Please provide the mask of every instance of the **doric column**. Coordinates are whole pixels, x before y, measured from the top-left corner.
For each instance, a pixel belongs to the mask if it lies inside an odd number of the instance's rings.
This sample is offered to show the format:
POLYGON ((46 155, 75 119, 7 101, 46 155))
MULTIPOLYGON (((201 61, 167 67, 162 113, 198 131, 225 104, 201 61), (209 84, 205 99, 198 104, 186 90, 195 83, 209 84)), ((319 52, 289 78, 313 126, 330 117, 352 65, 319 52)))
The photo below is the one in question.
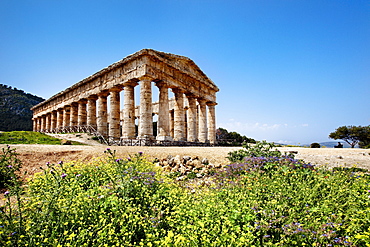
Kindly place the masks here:
POLYGON ((110 105, 109 126, 109 137, 115 139, 119 139, 120 137, 120 95, 121 87, 115 87, 110 89, 110 105))
MULTIPOLYGON (((63 109, 58 109, 57 112, 57 128, 59 128, 63 127, 63 109)), ((60 131, 59 129, 58 131, 60 131)))
POLYGON ((51 130, 55 130, 57 126, 57 111, 55 110, 56 111, 52 111, 51 114, 51 130))
POLYGON ((169 112, 170 124, 170 135, 173 139, 174 137, 174 110, 172 110, 169 112))
POLYGON ((74 102, 71 104, 70 113, 70 125, 73 126, 77 126, 78 124, 78 103, 74 102))
POLYGON ((135 106, 134 91, 134 87, 139 84, 135 82, 131 82, 129 83, 125 83, 124 86, 124 99, 123 116, 123 120, 122 137, 126 139, 134 139, 136 138, 135 129, 135 106))
POLYGON ((206 100, 198 98, 199 112, 199 121, 198 134, 198 138, 199 142, 205 143, 207 140, 207 128, 206 109, 206 100))
POLYGON ((168 93, 168 88, 166 84, 162 82, 157 82, 156 85, 159 89, 159 99, 158 112, 157 133, 157 140, 172 140, 171 136, 170 135, 169 106, 168 93))
POLYGON ((184 98, 183 94, 184 92, 178 89, 172 89, 173 92, 175 96, 174 105, 174 140, 177 141, 185 141, 185 137, 184 132, 185 131, 184 124, 184 98))
POLYGON ((50 128, 50 124, 51 120, 50 122, 51 116, 50 118, 51 114, 49 113, 48 112, 45 116, 45 125, 44 132, 49 132, 50 128))
POLYGON ((141 77, 140 80, 140 118, 139 131, 138 138, 153 138, 153 128, 152 107, 152 94, 151 85, 152 79, 148 77, 141 77))
POLYGON ((38 131, 41 132, 42 132, 42 116, 39 116, 38 119, 38 131))
POLYGON ((190 94, 186 96, 188 97, 189 107, 187 111, 187 129, 188 127, 187 135, 187 139, 189 142, 193 142, 197 141, 197 137, 196 133, 197 125, 196 117, 197 111, 196 100, 195 96, 190 94))
POLYGON ((87 124, 95 129, 97 128, 97 124, 96 109, 96 100, 99 98, 95 95, 93 95, 88 97, 88 103, 87 120, 87 124))
POLYGON ((64 106, 63 122, 63 127, 67 127, 70 126, 70 107, 71 106, 68 105, 64 106))
POLYGON ((216 123, 215 110, 215 106, 218 104, 215 102, 207 102, 206 104, 208 107, 207 116, 208 124, 208 139, 211 145, 216 143, 216 123))
POLYGON ((34 118, 32 118, 32 122, 33 132, 36 132, 37 130, 37 120, 34 118))
POLYGON ((45 132, 46 126, 46 116, 44 115, 42 116, 41 117, 41 132, 45 132))
POLYGON ((42 117, 38 117, 38 130, 39 132, 42 131, 42 117))
POLYGON ((98 102, 97 109, 98 107, 97 122, 97 129, 99 133, 105 137, 107 137, 108 133, 107 129, 108 125, 107 118, 107 97, 108 93, 107 92, 103 92, 98 95, 98 99, 97 104, 98 102))
POLYGON ((78 126, 83 126, 87 125, 87 113, 86 109, 87 100, 83 99, 79 101, 78 102, 78 126))

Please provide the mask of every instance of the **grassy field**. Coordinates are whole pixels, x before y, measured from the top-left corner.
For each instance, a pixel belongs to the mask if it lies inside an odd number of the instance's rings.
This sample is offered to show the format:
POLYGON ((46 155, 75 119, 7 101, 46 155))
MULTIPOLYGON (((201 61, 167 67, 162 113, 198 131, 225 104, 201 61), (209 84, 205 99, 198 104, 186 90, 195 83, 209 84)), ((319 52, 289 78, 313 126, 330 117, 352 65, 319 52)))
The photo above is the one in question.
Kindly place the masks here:
MULTIPOLYGON (((39 132, 27 131, 13 131, 11 132, 0 132, 0 144, 44 144, 55 145, 59 145, 61 144, 61 140, 47 135, 39 132)), ((73 145, 81 145, 81 143, 76 142, 72 142, 73 145)))

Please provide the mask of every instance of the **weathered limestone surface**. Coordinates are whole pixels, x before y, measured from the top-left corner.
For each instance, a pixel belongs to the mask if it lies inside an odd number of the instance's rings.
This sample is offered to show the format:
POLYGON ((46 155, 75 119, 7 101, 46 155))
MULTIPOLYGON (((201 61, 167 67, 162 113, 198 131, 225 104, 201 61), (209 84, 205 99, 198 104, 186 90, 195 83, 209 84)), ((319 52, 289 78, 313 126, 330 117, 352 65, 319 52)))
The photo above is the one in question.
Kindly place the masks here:
POLYGON ((153 139, 153 127, 152 123, 154 114, 158 114, 157 131, 157 141, 173 140, 177 141, 206 142, 215 143, 215 111, 217 87, 199 68, 190 58, 148 49, 144 49, 111 65, 75 84, 32 108, 33 114, 34 131, 55 132, 67 131, 68 128, 87 126, 97 130, 103 136, 115 139, 153 139), (135 107, 135 86, 140 86, 140 105, 135 107), (159 102, 152 103, 153 86, 158 87, 159 95, 159 102), (169 99, 168 89, 171 89, 175 95, 174 99, 169 99), (135 119, 138 119, 138 133, 135 133, 135 119), (123 97, 123 106, 121 111, 121 101, 123 97))

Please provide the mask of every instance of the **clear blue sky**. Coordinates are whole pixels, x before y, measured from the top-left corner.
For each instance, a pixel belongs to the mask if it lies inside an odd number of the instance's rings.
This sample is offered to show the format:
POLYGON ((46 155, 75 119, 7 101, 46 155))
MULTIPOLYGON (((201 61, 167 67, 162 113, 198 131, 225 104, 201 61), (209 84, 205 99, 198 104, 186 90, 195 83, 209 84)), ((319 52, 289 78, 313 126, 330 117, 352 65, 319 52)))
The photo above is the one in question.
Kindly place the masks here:
POLYGON ((130 1, 116 0, 96 1, 16 0, 0 0, 0 83, 12 86, 45 98, 49 97, 109 65, 144 48, 149 48, 185 56, 193 60, 219 87, 217 113, 217 126, 260 140, 290 143, 306 143, 327 141, 330 132, 343 125, 370 125, 370 0, 364 0, 275 0, 243 0, 239 1, 227 0, 154 0, 130 1))

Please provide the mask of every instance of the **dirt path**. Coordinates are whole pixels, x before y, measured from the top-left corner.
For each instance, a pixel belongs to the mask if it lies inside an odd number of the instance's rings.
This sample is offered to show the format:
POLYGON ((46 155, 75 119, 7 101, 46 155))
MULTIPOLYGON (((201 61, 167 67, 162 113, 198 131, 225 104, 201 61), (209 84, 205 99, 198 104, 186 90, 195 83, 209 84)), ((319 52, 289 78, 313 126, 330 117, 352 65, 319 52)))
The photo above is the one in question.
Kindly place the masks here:
MULTIPOLYGON (((226 158, 229 152, 239 149, 241 147, 138 147, 112 146, 110 147, 102 145, 89 146, 77 145, 27 145, 11 145, 11 147, 16 149, 23 164, 22 173, 27 170, 28 175, 32 175, 36 172, 40 171, 40 167, 45 167, 46 162, 55 163, 60 161, 89 160, 94 157, 98 157, 104 155, 104 151, 108 148, 116 150, 118 158, 124 158, 139 152, 143 152, 149 159, 160 158, 158 159, 166 158, 168 155, 195 156, 208 159, 210 163, 217 164, 228 164, 229 162, 226 158)), ((316 165, 328 165, 329 167, 338 166, 345 166, 350 167, 355 165, 362 168, 370 169, 370 150, 358 149, 344 149, 322 148, 315 149, 307 148, 301 148, 297 147, 291 148, 279 148, 282 152, 297 151, 296 158, 301 159, 316 165)), ((1 148, 7 145, 0 145, 1 148)))

